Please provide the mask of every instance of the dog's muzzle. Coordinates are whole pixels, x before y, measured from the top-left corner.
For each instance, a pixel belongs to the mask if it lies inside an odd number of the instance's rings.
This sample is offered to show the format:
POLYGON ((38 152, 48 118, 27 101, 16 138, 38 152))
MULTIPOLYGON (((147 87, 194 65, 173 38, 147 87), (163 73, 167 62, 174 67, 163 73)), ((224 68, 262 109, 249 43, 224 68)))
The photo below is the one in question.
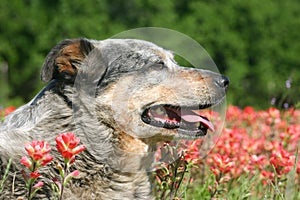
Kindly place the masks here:
POLYGON ((200 115, 200 110, 210 107, 212 105, 208 104, 204 105, 195 107, 184 107, 168 105, 159 105, 150 107, 144 110, 142 117, 142 121, 147 124, 158 127, 169 129, 177 129, 181 132, 198 137, 198 136, 202 136, 206 135, 208 130, 214 132, 214 127, 212 123, 204 116, 200 115))
POLYGON ((208 108, 217 104, 220 104, 223 100, 230 81, 227 77, 222 75, 214 78, 214 83, 216 87, 220 90, 220 94, 216 95, 216 99, 208 101, 209 103, 198 105, 193 106, 189 107, 185 106, 166 104, 156 105, 146 108, 143 112, 141 116, 142 121, 147 124, 153 126, 161 128, 170 129, 177 129, 180 134, 183 135, 193 137, 197 137, 206 135, 208 131, 214 132, 215 130, 214 126, 207 117, 203 116, 203 109, 208 108))

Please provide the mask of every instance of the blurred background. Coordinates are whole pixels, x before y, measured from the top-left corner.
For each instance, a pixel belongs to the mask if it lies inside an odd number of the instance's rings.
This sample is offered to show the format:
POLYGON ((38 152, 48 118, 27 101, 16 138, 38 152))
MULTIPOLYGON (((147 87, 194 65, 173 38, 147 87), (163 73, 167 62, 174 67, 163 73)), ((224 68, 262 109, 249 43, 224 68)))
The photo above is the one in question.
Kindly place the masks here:
POLYGON ((300 0, 253 0, 249 1, 235 0, 107 0, 92 0, 88 1, 76 0, 0 0, 0 106, 6 106, 11 105, 18 106, 29 101, 45 84, 40 81, 39 73, 45 57, 54 45, 65 38, 74 38, 83 37, 101 40, 123 31, 134 28, 151 26, 169 28, 183 33, 198 41, 208 52, 222 73, 230 77, 231 83, 227 98, 228 103, 241 107, 252 106, 258 109, 262 109, 272 106, 284 109, 291 107, 299 107, 300 91, 300 0))

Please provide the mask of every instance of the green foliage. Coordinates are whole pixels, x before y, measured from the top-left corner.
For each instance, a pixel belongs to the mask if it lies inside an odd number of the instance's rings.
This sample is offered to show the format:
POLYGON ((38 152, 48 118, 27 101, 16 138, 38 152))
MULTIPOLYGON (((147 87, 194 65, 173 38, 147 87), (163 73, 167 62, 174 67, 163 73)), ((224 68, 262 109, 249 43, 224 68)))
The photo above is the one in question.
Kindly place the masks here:
POLYGON ((233 186, 228 189, 226 187, 226 191, 219 191, 220 195, 220 198, 218 198, 217 194, 213 199, 211 196, 211 192, 210 194, 209 188, 213 188, 213 186, 215 181, 215 177, 211 172, 210 176, 206 177, 204 182, 203 183, 199 183, 195 182, 192 186, 191 188, 191 192, 186 193, 188 194, 186 199, 193 200, 203 199, 204 200, 215 199, 222 199, 226 196, 226 199, 234 200, 238 200, 249 199, 251 196, 251 191, 254 187, 254 181, 255 181, 254 177, 250 178, 245 176, 242 176, 235 180, 230 181, 228 185, 232 185, 233 186))
POLYGON ((165 144, 164 148, 160 149, 161 153, 161 157, 164 158, 167 156, 170 158, 169 163, 159 161, 156 163, 157 169, 151 174, 150 179, 153 184, 152 189, 153 193, 157 200, 165 200, 184 199, 187 195, 186 193, 189 186, 190 186, 192 177, 191 177, 193 169, 198 167, 192 162, 188 162, 185 158, 184 154, 178 154, 177 150, 174 146, 170 146, 165 144))
POLYGON ((300 88, 293 86, 292 91, 285 87, 285 81, 291 78, 293 84, 300 81, 298 52, 300 52, 300 12, 300 2, 296 0, 280 1, 267 0, 263 1, 255 0, 250 1, 222 0, 209 1, 189 0, 166 0, 162 1, 152 0, 141 1, 137 0, 93 0, 89 1, 73 0, 28 0, 24 1, 14 0, 2 0, 0 6, 0 91, 1 89, 0 104, 4 104, 9 99, 15 99, 16 104, 23 103, 18 100, 29 101, 42 85, 38 74, 46 55, 55 44, 65 38, 84 37, 98 39, 104 39, 125 30, 138 27, 156 26, 174 29, 190 36, 198 41, 206 49, 218 66, 221 72, 230 77, 231 85, 228 94, 228 101, 233 104, 241 106, 252 105, 258 108, 265 108, 269 106, 272 98, 276 98, 276 104, 279 108, 285 102, 295 106, 300 98, 300 88), (3 70, 7 64, 8 71, 3 70))
POLYGON ((4 188, 5 182, 7 179, 9 174, 9 170, 12 162, 12 159, 9 159, 8 164, 7 162, 6 168, 3 174, 1 172, 0 175, 0 195, 1 193, 2 192, 4 188))

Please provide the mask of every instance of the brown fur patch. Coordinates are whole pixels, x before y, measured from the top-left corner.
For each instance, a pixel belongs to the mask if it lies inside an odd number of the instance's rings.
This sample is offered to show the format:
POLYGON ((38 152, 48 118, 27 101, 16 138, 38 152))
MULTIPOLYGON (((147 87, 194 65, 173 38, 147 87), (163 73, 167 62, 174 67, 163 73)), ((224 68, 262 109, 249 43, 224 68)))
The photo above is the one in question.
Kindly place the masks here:
POLYGON ((182 70, 179 74, 178 72, 178 76, 180 76, 180 80, 182 78, 186 80, 191 80, 193 82, 207 82, 207 78, 205 79, 200 73, 196 73, 195 71, 182 70))
POLYGON ((60 73, 64 72, 74 76, 77 72, 77 70, 72 63, 75 62, 79 62, 83 60, 85 56, 84 55, 81 50, 80 46, 80 42, 79 40, 74 43, 65 47, 64 48, 60 50, 59 55, 55 60, 55 62, 58 67, 59 74, 60 73))
POLYGON ((119 147, 120 149, 126 151, 124 152, 137 153, 146 153, 148 149, 148 145, 142 141, 142 140, 138 138, 134 138, 134 137, 127 134, 123 132, 121 132, 121 133, 119 136, 119 147))

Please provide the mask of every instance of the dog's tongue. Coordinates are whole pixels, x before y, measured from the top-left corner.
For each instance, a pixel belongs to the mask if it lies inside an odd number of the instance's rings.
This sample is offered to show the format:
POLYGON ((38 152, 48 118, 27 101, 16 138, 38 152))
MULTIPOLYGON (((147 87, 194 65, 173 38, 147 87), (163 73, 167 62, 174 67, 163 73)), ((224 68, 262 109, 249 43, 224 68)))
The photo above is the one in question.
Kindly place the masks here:
POLYGON ((202 117, 198 112, 200 111, 194 110, 190 111, 186 110, 181 110, 181 118, 186 121, 189 122, 194 123, 198 122, 203 123, 206 127, 207 125, 208 129, 212 131, 213 133, 215 130, 213 125, 206 117, 202 117))

